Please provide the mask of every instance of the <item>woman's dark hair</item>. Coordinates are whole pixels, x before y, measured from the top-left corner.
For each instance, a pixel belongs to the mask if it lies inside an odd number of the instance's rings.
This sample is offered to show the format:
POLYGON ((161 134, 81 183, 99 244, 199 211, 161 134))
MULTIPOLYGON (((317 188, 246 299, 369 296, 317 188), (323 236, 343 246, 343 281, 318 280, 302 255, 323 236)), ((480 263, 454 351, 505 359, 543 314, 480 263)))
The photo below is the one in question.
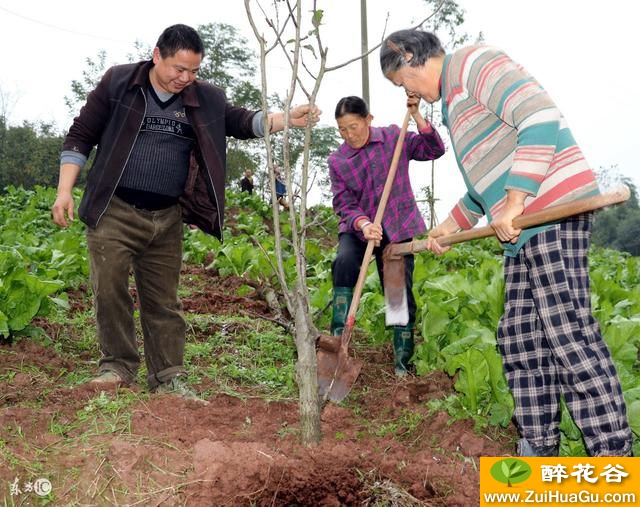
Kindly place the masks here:
POLYGON ((365 100, 356 96, 349 96, 347 97, 343 97, 338 103, 335 110, 335 118, 336 120, 347 114, 355 114, 365 119, 369 114, 368 106, 365 100))
POLYGON ((162 58, 173 57, 179 50, 186 50, 191 51, 204 57, 205 53, 203 43, 201 38, 197 31, 191 27, 183 24, 175 24, 165 29, 160 36, 156 44, 159 49, 162 58))
POLYGON ((440 41, 436 35, 432 33, 415 29, 408 29, 394 32, 387 37, 382 44, 380 52, 380 62, 383 75, 387 76, 392 73, 407 65, 414 67, 424 64, 428 59, 436 56, 440 56, 445 54, 444 50, 440 41))

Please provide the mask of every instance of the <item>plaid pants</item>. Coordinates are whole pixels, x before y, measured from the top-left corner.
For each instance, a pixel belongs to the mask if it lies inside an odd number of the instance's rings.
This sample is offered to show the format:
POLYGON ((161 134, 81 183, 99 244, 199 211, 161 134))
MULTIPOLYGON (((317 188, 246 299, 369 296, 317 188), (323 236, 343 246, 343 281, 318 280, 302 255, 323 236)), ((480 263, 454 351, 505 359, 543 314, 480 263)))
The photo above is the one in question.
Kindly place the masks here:
POLYGON ((515 418, 523 437, 535 446, 553 446, 559 444, 560 398, 562 394, 575 421, 582 432, 589 453, 593 456, 627 455, 631 451, 632 437, 626 417, 626 410, 621 388, 610 354, 591 311, 587 252, 589 246, 592 214, 585 214, 562 222, 535 236, 523 246, 516 257, 505 257, 505 311, 498 328, 498 341, 508 382, 515 400, 515 418))

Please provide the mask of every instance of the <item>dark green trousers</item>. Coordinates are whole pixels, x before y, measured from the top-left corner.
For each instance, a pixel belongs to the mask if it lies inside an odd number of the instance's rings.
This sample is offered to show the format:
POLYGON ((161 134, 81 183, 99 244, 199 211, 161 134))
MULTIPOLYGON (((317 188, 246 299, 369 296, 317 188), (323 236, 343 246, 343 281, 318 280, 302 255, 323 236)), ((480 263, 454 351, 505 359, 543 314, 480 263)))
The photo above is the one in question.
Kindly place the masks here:
POLYGON ((115 196, 95 229, 88 229, 87 236, 90 259, 91 279, 94 295, 98 337, 102 356, 99 362, 100 371, 112 370, 128 382, 134 381, 141 361, 136 337, 133 301, 129 291, 129 274, 133 270, 137 293, 144 344, 144 354, 149 386, 153 388, 184 371, 183 362, 186 327, 177 293, 182 259, 182 241, 183 229, 180 205, 176 205, 166 209, 155 211, 137 209, 115 196))

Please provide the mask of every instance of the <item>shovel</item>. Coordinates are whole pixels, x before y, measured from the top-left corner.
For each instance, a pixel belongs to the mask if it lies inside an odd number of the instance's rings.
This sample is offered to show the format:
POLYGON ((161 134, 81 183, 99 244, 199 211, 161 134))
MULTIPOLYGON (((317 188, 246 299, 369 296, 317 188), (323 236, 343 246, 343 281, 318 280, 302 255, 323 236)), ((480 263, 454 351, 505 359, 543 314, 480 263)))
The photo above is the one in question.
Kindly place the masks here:
MULTIPOLYGON (((354 325, 362 291, 375 244, 375 240, 369 240, 363 259, 343 332, 340 337, 321 335, 318 340, 317 361, 319 393, 323 402, 329 400, 337 403, 343 400, 349 393, 359 374, 362 367, 362 361, 349 356, 348 349, 354 325)), ((380 226, 395 176, 411 114, 410 110, 408 109, 396 144, 391 164, 373 223, 380 226)))
MULTIPOLYGON (((386 247, 383 255, 384 273, 385 313, 387 326, 398 325, 406 325, 408 321, 408 309, 406 297, 404 266, 403 256, 422 251, 427 249, 427 239, 415 240, 409 243, 391 244, 386 247)), ((513 228, 524 229, 543 224, 623 202, 630 198, 630 189, 626 186, 621 186, 618 190, 549 207, 539 211, 518 216, 513 221, 513 228)), ((494 236, 496 231, 488 225, 439 237, 437 241, 442 246, 448 246, 470 240, 494 236)))

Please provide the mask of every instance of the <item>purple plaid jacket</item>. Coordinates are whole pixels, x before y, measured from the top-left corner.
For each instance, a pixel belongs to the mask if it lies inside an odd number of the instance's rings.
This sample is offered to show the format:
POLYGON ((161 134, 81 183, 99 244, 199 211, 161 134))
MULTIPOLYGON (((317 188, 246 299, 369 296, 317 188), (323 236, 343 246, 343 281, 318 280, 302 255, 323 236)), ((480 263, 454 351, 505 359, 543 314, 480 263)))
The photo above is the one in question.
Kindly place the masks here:
MULTIPOLYGON (((363 241, 362 233, 354 229, 355 221, 360 217, 366 217, 373 222, 391 163, 396 142, 400 133, 400 128, 395 125, 379 128, 371 127, 369 139, 366 145, 359 149, 353 149, 345 142, 328 157, 334 211, 340 216, 339 232, 357 233, 363 241)), ((426 231, 425 223, 415 201, 408 172, 409 160, 433 160, 443 155, 445 151, 444 144, 434 127, 430 132, 423 131, 419 133, 407 132, 393 185, 382 222, 383 229, 391 242, 397 242, 414 237, 426 231)))

